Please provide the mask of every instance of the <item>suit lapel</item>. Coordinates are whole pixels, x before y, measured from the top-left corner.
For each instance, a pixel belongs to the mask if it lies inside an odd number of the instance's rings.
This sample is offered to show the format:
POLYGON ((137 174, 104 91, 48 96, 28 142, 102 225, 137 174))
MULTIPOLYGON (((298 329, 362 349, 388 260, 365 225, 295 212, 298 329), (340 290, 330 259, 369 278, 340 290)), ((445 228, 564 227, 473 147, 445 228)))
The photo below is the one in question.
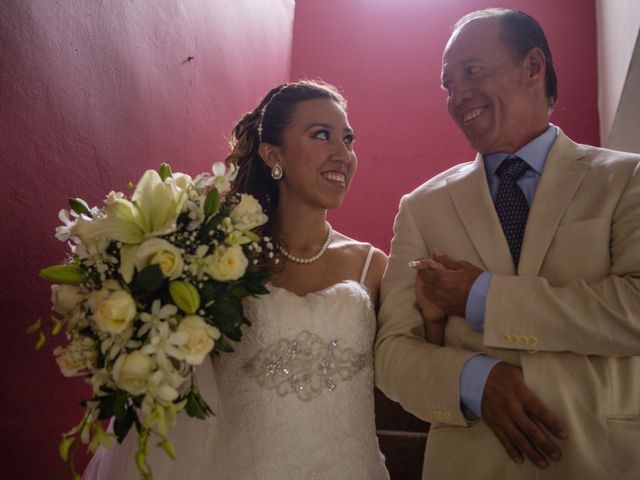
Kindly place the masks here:
POLYGON ((447 179, 447 188, 456 210, 484 264, 486 270, 494 273, 507 274, 516 274, 508 246, 498 219, 488 186, 482 156, 477 154, 476 160, 469 167, 447 179))
POLYGON ((547 252, 563 215, 589 168, 588 163, 579 161, 584 155, 577 144, 573 142, 560 131, 550 151, 535 196, 528 219, 522 247, 521 259, 518 271, 518 275, 538 275, 547 252))

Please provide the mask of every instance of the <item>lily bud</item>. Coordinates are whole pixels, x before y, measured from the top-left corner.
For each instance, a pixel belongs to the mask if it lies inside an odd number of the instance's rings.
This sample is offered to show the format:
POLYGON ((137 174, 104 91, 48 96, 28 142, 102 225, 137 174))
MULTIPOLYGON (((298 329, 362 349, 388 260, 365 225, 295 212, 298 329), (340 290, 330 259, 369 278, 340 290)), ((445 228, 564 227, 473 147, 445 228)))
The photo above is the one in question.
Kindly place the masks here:
POLYGON ((167 178, 171 177, 172 173, 170 165, 166 163, 162 163, 159 169, 159 172, 161 180, 163 181, 167 178))
POLYGON ((187 282, 183 281, 174 281, 169 284, 169 292, 174 303, 182 310, 187 313, 192 314, 196 312, 200 306, 200 296, 198 291, 194 286, 187 282))
POLYGON ((145 454, 146 453, 138 451, 135 456, 135 460, 136 464, 137 467, 140 472, 145 472, 146 469, 145 454))
POLYGON ((76 265, 70 264, 62 264, 48 267, 41 269, 39 273, 40 277, 46 280, 54 283, 74 285, 78 285, 82 283, 84 279, 84 276, 81 268, 76 265))
POLYGON ((69 436, 67 437, 63 437, 63 438, 59 445, 59 454, 63 461, 67 462, 69 458, 69 450, 71 445, 74 441, 75 440, 75 436, 69 436))
POLYGON ((167 454, 172 460, 176 460, 176 456, 175 451, 171 443, 165 438, 158 445, 158 446, 163 448, 167 454))

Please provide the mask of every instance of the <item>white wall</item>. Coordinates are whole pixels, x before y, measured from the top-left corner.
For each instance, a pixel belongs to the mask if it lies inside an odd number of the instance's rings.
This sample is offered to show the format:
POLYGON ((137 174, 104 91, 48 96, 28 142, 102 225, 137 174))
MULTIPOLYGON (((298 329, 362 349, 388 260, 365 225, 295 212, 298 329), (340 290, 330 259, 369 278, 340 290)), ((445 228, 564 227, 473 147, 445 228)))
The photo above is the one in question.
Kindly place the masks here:
POLYGON ((637 142, 639 124, 635 123, 634 134, 631 134, 632 120, 640 115, 640 77, 629 70, 635 50, 635 69, 640 61, 640 49, 636 47, 640 25, 640 0, 596 0, 598 29, 599 97, 600 133, 602 146, 630 150, 624 147, 631 140, 637 142), (621 111, 620 105, 625 106, 621 111))

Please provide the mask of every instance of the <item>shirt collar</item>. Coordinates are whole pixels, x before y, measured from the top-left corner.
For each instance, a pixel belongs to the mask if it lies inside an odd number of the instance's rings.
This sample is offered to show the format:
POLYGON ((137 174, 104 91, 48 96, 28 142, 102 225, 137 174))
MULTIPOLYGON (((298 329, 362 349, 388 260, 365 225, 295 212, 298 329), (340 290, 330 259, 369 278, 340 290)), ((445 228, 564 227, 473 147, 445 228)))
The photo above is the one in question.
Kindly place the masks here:
MULTIPOLYGON (((521 158, 539 175, 542 173, 548 153, 556 138, 559 129, 554 124, 549 124, 548 128, 540 135, 518 150, 513 154, 521 158)), ((490 153, 492 154, 483 155, 488 182, 492 182, 497 169, 504 159, 511 154, 503 152, 490 153)))

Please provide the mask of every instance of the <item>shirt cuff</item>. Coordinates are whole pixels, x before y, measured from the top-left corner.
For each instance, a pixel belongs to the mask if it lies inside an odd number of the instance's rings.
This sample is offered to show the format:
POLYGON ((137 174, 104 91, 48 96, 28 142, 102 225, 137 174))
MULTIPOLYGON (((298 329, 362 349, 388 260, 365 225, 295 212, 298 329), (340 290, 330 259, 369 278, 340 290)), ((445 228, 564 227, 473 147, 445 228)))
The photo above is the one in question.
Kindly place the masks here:
POLYGON ((465 310, 465 317, 466 321, 471 328, 476 331, 482 331, 484 327, 486 301, 491 280, 492 274, 486 271, 479 275, 472 285, 469 293, 465 310))
POLYGON ((482 399, 486 382, 489 375, 494 366, 502 360, 486 356, 481 354, 477 354, 468 359, 462 368, 459 380, 460 388, 461 403, 463 407, 471 411, 477 418, 481 418, 481 407, 482 399))

